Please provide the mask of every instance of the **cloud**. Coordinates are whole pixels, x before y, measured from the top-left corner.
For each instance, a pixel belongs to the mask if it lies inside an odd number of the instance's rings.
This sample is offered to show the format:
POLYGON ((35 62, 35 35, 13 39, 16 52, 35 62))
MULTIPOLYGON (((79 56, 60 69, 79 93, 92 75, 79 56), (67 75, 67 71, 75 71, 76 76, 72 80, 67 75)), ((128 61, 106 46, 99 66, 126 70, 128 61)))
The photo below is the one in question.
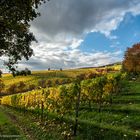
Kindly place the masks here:
MULTIPOLYGON (((114 30, 116 30, 120 23, 124 20, 124 16, 128 13, 130 13, 135 16, 140 14, 140 0, 50 0, 50 1, 42 5, 39 9, 41 16, 34 20, 31 24, 31 30, 35 35, 39 43, 31 45, 34 50, 35 55, 28 62, 22 61, 20 65, 22 67, 29 67, 32 69, 47 69, 48 67, 55 68, 69 68, 89 66, 95 66, 107 64, 122 60, 120 56, 122 53, 121 51, 111 52, 99 52, 95 51, 90 53, 84 52, 79 48, 80 45, 84 40, 87 34, 93 32, 99 32, 103 34, 110 39, 113 40, 117 39, 117 36, 114 36, 110 33, 114 30)), ((110 47, 119 46, 114 44, 110 47)))
POLYGON ((39 49, 35 49, 35 53, 36 55, 30 59, 30 60, 25 63, 25 61, 21 62, 19 66, 23 68, 26 67, 28 67, 33 70, 38 70, 51 68, 52 69, 58 69, 62 68, 64 69, 73 68, 86 67, 90 67, 99 66, 112 63, 115 62, 121 61, 121 57, 119 56, 123 53, 120 51, 113 52, 109 52, 103 51, 105 52, 94 51, 89 53, 85 52, 83 52, 78 48, 70 48, 66 50, 62 50, 57 48, 58 47, 51 49, 46 47, 46 49, 44 52, 43 44, 37 47, 39 49))
MULTIPOLYGON (((129 12, 134 15, 140 14, 140 4, 139 0, 117 0, 119 1, 111 0, 107 0, 105 1, 101 0, 95 1, 97 0, 89 0, 91 1, 83 0, 52 0, 42 5, 39 10, 41 14, 41 16, 34 20, 31 24, 31 31, 33 31, 37 38, 39 42, 38 44, 32 44, 35 54, 34 58, 33 56, 30 61, 25 64, 30 66, 34 69, 47 69, 48 67, 55 68, 59 69, 60 67, 65 68, 69 68, 89 66, 95 66, 107 64, 112 63, 117 61, 121 61, 122 58, 119 55, 123 53, 118 48, 116 52, 98 52, 96 51, 88 53, 84 52, 79 49, 80 44, 84 41, 84 39, 88 33, 93 32, 99 32, 103 34, 110 39, 117 39, 117 36, 111 35, 111 31, 116 30, 119 25, 123 20, 125 15, 129 12)), ((119 45, 114 44, 115 47, 119 45)))
POLYGON ((139 14, 140 12, 140 4, 139 0, 105 0, 106 1, 101 0, 95 1, 97 0, 89 0, 91 1, 83 0, 52 0, 47 3, 42 5, 40 9, 39 10, 41 14, 41 16, 35 20, 32 24, 32 26, 36 28, 41 32, 45 34, 49 39, 54 38, 52 39, 57 38, 61 36, 65 38, 70 38, 74 36, 76 37, 80 37, 89 32, 94 31, 98 31, 105 34, 107 36, 109 36, 111 31, 116 29, 119 24, 123 19, 124 15, 129 12, 130 12, 135 15, 139 14))

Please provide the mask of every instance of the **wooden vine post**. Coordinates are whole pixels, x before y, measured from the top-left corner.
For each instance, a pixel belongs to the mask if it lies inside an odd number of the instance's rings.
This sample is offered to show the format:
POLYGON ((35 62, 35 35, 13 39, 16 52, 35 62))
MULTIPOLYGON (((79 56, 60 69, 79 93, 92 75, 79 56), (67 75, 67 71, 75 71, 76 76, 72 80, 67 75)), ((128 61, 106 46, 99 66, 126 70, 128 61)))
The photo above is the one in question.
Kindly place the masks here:
POLYGON ((42 93, 41 106, 41 122, 43 122, 44 114, 44 102, 43 98, 44 94, 44 89, 42 89, 42 93))
POLYGON ((79 111, 80 106, 81 94, 81 80, 83 80, 83 79, 82 75, 80 75, 76 77, 75 84, 75 85, 74 89, 75 87, 74 91, 76 92, 77 97, 76 101, 75 114, 75 118, 74 131, 74 136, 78 135, 77 134, 78 123, 79 111))

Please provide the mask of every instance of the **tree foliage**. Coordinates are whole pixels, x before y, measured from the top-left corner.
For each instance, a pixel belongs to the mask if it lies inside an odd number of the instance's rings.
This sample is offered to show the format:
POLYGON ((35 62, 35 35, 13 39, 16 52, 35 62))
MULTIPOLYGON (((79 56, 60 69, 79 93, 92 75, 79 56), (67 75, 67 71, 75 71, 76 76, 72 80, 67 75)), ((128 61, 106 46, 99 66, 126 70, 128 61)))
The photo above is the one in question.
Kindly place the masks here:
POLYGON ((29 29, 30 25, 30 21, 34 20, 39 14, 36 9, 37 9, 39 5, 43 2, 45 2, 45 0, 1 0, 0 3, 0 57, 3 56, 4 56, 8 57, 9 61, 5 63, 8 66, 9 70, 14 71, 13 65, 23 58, 24 58, 27 60, 32 56, 33 52, 32 48, 30 46, 32 41, 36 41, 35 37, 34 36, 30 31, 29 29))
POLYGON ((131 47, 133 48, 128 48, 126 52, 125 53, 123 64, 123 70, 127 71, 127 72, 131 73, 131 72, 136 74, 140 72, 140 43, 136 44, 135 44, 131 47))
POLYGON ((2 71, 0 69, 0 79, 2 76, 2 71))

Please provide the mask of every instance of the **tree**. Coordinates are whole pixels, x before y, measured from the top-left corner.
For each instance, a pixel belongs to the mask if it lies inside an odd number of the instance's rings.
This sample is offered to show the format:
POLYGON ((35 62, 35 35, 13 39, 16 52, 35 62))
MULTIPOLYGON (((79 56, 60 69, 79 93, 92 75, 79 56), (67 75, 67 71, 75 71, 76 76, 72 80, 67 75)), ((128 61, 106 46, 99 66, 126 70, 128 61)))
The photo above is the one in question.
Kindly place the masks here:
POLYGON ((27 75, 31 75, 31 70, 30 70, 27 68, 25 68, 25 71, 27 75))
POLYGON ((2 71, 0 69, 0 79, 2 76, 2 71))
POLYGON ((123 64, 123 70, 129 72, 129 73, 133 73, 136 74, 140 72, 140 43, 136 44, 135 44, 131 47, 133 48, 128 48, 125 53, 123 64))
POLYGON ((23 58, 24 58, 27 60, 32 56, 33 52, 32 48, 30 46, 32 41, 36 41, 36 40, 34 36, 29 30, 30 25, 30 21, 34 20, 39 14, 36 10, 41 3, 47 1, 45 0, 1 0, 0 3, 0 57, 3 56, 7 56, 9 61, 4 64, 7 65, 10 71, 15 71, 14 64, 15 64, 20 60, 23 58))

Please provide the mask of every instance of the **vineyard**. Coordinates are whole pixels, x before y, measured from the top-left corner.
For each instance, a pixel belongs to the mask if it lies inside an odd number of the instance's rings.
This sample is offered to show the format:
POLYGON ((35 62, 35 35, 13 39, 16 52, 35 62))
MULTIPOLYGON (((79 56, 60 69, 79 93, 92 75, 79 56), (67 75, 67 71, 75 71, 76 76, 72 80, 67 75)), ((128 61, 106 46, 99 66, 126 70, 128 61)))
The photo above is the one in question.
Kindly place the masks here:
MULTIPOLYGON (((57 132, 56 134, 62 139, 104 139, 112 139, 113 135, 116 135, 116 139, 136 139, 140 137, 139 123, 140 121, 138 117, 139 105, 139 101, 136 97, 140 95, 136 93, 137 96, 129 95, 127 90, 132 90, 129 85, 130 84, 127 79, 127 73, 122 73, 116 72, 114 73, 109 73, 99 74, 94 77, 96 78, 85 78, 82 73, 75 75, 69 83, 67 83, 55 86, 42 86, 47 83, 42 82, 38 88, 33 90, 18 94, 14 94, 1 97, 1 104, 8 107, 10 109, 18 111, 27 117, 31 113, 36 120, 41 126, 38 127, 43 127, 43 131, 47 132, 48 130, 52 130, 52 132, 57 132), (136 125, 135 121, 139 122, 136 125), (101 134, 101 132, 105 132, 101 134), (134 102, 132 100, 133 98, 134 102)), ((62 72, 56 76, 62 76, 62 72)), ((137 81, 136 85, 139 87, 139 83, 137 81)), ((139 89, 136 90, 139 92, 139 89)))
POLYGON ((94 78, 94 77, 103 75, 107 73, 106 69, 111 72, 118 71, 121 69, 120 65, 115 65, 111 67, 102 68, 104 67, 98 68, 99 69, 94 68, 80 69, 64 70, 62 71, 58 70, 40 71, 33 71, 31 75, 25 76, 17 76, 13 78, 14 77, 10 74, 4 74, 2 79, 1 77, 0 82, 2 86, 3 84, 3 86, 0 90, 1 93, 0 96, 3 95, 18 93, 21 93, 33 90, 33 89, 37 89, 39 87, 44 87, 42 88, 48 87, 52 87, 56 86, 70 83, 75 79, 77 75, 81 75, 85 78, 84 79, 94 78))
POLYGON ((58 110, 62 110, 60 111, 61 113, 64 108, 64 112, 67 111, 71 109, 73 105, 72 106, 72 102, 74 103, 79 92, 81 93, 81 102, 97 102, 101 104, 106 98, 110 98, 111 100, 111 95, 116 93, 117 94, 121 87, 121 86, 120 82, 123 76, 124 75, 117 74, 115 74, 110 75, 93 79, 80 81, 80 79, 74 83, 69 84, 56 87, 48 88, 43 88, 36 90, 21 94, 17 94, 8 96, 2 97, 1 102, 2 104, 6 104, 11 106, 23 108, 23 107, 28 109, 32 108, 37 109, 35 108, 40 108, 41 103, 43 102, 43 106, 49 110, 54 112, 55 111, 59 112, 58 110))
POLYGON ((140 0, 98 0, 82 0, 80 1, 74 0, 0 0, 0 140, 140 140, 140 37, 140 0))

